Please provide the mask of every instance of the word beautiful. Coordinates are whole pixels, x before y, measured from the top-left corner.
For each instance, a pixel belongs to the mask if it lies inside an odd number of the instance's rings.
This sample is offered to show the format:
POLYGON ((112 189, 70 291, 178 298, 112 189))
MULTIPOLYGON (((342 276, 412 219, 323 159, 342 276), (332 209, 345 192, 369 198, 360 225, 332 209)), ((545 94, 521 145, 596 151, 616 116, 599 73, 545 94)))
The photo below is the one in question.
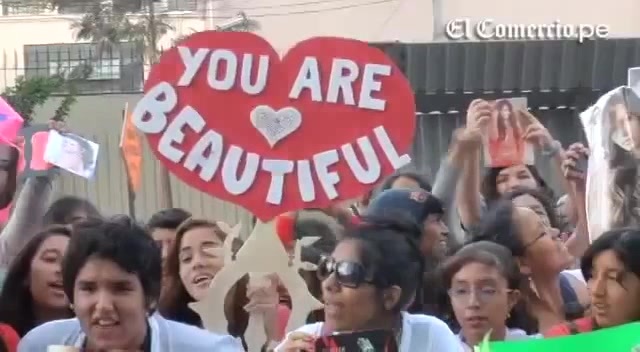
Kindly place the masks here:
MULTIPOLYGON (((148 90, 133 112, 132 120, 138 129, 147 134, 161 134, 156 151, 169 160, 192 172, 199 168, 198 178, 209 183, 219 170, 224 188, 230 195, 240 195, 248 191, 259 177, 270 176, 270 183, 265 199, 268 204, 280 205, 286 188, 284 175, 297 173, 297 187, 303 202, 313 202, 316 198, 313 175, 314 173, 327 198, 331 200, 338 198, 336 187, 342 176, 329 169, 341 161, 341 155, 355 178, 362 184, 371 184, 377 182, 382 173, 381 161, 376 153, 369 136, 360 137, 353 143, 344 143, 337 148, 317 153, 304 160, 285 160, 262 157, 233 144, 225 146, 223 136, 206 125, 210 116, 203 117, 191 106, 179 106, 176 88, 166 82, 159 82, 148 90), (180 149, 180 144, 184 142, 187 133, 195 133, 199 137, 188 153, 180 149), (357 144, 363 156, 364 164, 359 161, 353 144, 357 144), (240 161, 246 153, 245 164, 240 174, 240 161), (166 115, 177 109, 178 113, 171 119, 166 115)), ((318 64, 316 58, 306 58, 288 96, 293 99, 297 99, 303 90, 310 89, 312 100, 324 102, 337 102, 337 96, 342 93, 345 104, 356 105, 364 109, 385 110, 386 100, 371 97, 372 92, 381 90, 381 82, 375 80, 376 75, 388 75, 392 69, 388 66, 372 64, 366 65, 363 71, 363 84, 356 104, 352 85, 357 77, 358 66, 350 60, 335 60, 324 100, 320 88, 318 64)), ((205 58, 209 54, 208 85, 215 90, 230 90, 238 85, 238 61, 230 50, 199 49, 194 55, 188 48, 178 48, 186 68, 178 81, 178 86, 190 85, 205 58), (219 71, 221 61, 226 61, 225 73, 219 71)), ((269 57, 263 56, 259 60, 258 78, 251 85, 249 77, 253 60, 251 54, 245 54, 240 68, 239 87, 248 95, 260 94, 265 85, 269 57)), ((391 166, 396 170, 410 162, 410 158, 407 154, 399 155, 384 126, 378 126, 373 129, 373 136, 391 166)))

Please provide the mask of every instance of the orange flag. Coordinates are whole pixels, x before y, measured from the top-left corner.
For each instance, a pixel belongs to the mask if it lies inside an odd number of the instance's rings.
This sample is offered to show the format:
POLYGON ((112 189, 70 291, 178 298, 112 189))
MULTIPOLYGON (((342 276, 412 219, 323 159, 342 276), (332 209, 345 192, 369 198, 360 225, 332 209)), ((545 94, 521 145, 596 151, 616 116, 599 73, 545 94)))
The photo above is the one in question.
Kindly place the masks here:
POLYGON ((131 117, 128 111, 128 103, 124 110, 124 118, 120 142, 120 147, 124 161, 128 179, 131 189, 135 194, 141 185, 142 163, 142 145, 140 137, 135 127, 132 122, 131 117))

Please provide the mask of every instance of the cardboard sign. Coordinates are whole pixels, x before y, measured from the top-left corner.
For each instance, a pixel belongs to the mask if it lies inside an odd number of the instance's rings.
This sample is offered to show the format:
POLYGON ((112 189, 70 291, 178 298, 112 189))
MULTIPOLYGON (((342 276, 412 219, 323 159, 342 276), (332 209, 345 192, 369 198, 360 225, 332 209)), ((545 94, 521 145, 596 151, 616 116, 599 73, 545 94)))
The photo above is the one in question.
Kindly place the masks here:
POLYGON ((97 162, 99 150, 99 145, 91 141, 74 134, 68 133, 61 134, 57 130, 50 131, 48 140, 44 154, 44 160, 67 171, 79 176, 89 179, 93 176, 97 162))
POLYGON ((22 154, 20 165, 20 175, 21 179, 40 176, 47 176, 52 172, 55 166, 49 163, 44 160, 44 154, 49 137, 50 127, 45 124, 37 124, 24 128, 20 131, 20 135, 23 137, 22 154))
POLYGON ((640 323, 634 323, 607 329, 604 329, 589 333, 584 333, 563 337, 556 338, 520 340, 507 342, 491 342, 485 341, 480 345, 474 348, 475 352, 637 352, 640 347, 640 323))
POLYGON ((486 167, 506 167, 521 164, 531 165, 534 164, 534 150, 533 146, 525 141, 523 137, 530 122, 524 115, 518 112, 527 109, 527 102, 526 98, 513 98, 509 99, 500 99, 492 102, 493 108, 488 136, 484 144, 484 158, 486 167))
MULTIPOLYGON (((258 220, 249 237, 234 257, 232 247, 233 240, 238 238, 240 231, 240 224, 228 230, 223 246, 224 265, 211 282, 206 297, 201 301, 190 303, 189 307, 199 315, 202 321, 203 327, 212 332, 223 334, 227 334, 228 321, 224 311, 224 303, 228 293, 235 283, 248 273, 251 281, 259 280, 264 276, 276 274, 289 294, 291 299, 292 310, 286 326, 286 331, 291 331, 304 325, 309 314, 324 306, 309 291, 306 283, 300 274, 300 270, 305 270, 306 265, 301 259, 301 252, 302 246, 307 246, 320 239, 316 237, 306 237, 295 242, 292 258, 282 244, 275 230, 274 222, 264 223, 258 220)), ((259 351, 268 342, 265 333, 265 323, 264 316, 259 314, 251 314, 244 335, 249 352, 259 351)))
POLYGON ((580 118, 585 132, 590 150, 587 173, 586 186, 586 193, 587 223, 591 240, 593 240, 609 229, 634 226, 640 226, 640 217, 635 210, 640 201, 630 190, 635 189, 637 181, 636 177, 621 177, 629 173, 629 165, 636 165, 640 155, 640 140, 630 120, 640 118, 640 97, 628 87, 619 87, 605 94, 599 98, 596 104, 580 114, 580 118))
POLYGON ((380 50, 357 40, 322 37, 306 40, 297 44, 281 59, 268 42, 253 33, 206 31, 194 34, 163 54, 157 64, 153 66, 145 85, 145 94, 133 112, 132 121, 146 136, 155 155, 173 173, 188 184, 215 197, 241 205, 265 222, 286 211, 307 208, 323 208, 334 202, 355 198, 371 188, 381 179, 410 162, 409 152, 413 139, 416 119, 414 97, 410 84, 393 62, 380 50))
POLYGON ((392 331, 382 330, 375 330, 371 331, 366 331, 331 335, 318 338, 315 343, 315 352, 321 352, 359 351, 364 352, 397 352, 398 348, 395 335, 392 331))
POLYGON ((22 117, 0 96, 0 141, 11 144, 14 144, 17 136, 18 136, 19 130, 23 127, 24 121, 22 117))

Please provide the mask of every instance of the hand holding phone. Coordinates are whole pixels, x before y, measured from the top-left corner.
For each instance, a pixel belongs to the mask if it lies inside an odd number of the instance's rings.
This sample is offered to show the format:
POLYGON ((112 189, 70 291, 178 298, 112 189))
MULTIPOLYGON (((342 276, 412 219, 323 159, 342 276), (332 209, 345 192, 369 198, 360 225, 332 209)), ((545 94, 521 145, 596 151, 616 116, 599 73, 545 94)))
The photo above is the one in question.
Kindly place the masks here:
POLYGON ((565 154, 565 160, 563 163, 562 167, 565 178, 574 181, 585 180, 588 169, 589 150, 585 146, 580 143, 573 143, 567 150, 565 154))
POLYGON ((576 162, 575 167, 575 171, 582 173, 586 175, 588 168, 588 158, 586 155, 582 155, 576 162))

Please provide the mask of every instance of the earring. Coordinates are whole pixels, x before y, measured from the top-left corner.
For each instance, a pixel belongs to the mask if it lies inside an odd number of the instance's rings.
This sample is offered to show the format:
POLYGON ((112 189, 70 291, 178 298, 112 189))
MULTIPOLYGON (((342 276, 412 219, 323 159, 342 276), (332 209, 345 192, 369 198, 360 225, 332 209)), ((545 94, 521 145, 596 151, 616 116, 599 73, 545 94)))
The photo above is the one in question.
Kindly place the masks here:
POLYGON ((73 311, 74 309, 74 305, 70 303, 69 305, 69 309, 73 311))

